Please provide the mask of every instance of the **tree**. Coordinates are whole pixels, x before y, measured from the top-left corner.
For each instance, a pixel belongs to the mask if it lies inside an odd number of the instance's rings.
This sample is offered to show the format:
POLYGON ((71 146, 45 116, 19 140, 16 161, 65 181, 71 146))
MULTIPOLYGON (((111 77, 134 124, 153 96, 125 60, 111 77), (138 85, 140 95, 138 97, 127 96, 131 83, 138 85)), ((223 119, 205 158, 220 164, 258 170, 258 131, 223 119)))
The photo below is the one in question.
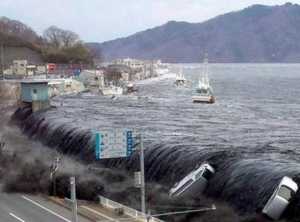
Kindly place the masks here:
POLYGON ((88 64, 92 64, 93 60, 93 58, 91 52, 81 43, 76 43, 75 45, 67 47, 63 47, 62 50, 65 53, 68 60, 69 61, 73 61, 73 63, 80 63, 80 62, 88 64))
POLYGON ((71 31, 61 29, 55 26, 52 26, 43 31, 43 37, 47 39, 48 42, 56 48, 65 47, 71 46, 79 42, 79 36, 75 33, 71 31))
POLYGON ((4 17, 0 17, 0 32, 7 34, 21 37, 31 42, 35 42, 35 40, 39 37, 34 30, 29 27, 21 22, 16 20, 12 20, 8 18, 4 17))
POLYGON ((102 54, 100 49, 98 48, 90 48, 90 52, 94 63, 94 66, 96 66, 100 64, 102 60, 102 54))
POLYGON ((61 33, 61 37, 62 45, 66 47, 69 46, 70 46, 78 42, 79 40, 79 36, 75 33, 71 31, 67 30, 62 30, 61 33))
POLYGON ((45 62, 63 63, 68 63, 68 61, 69 61, 65 52, 58 48, 50 47, 42 47, 41 53, 45 62))
POLYGON ((44 47, 42 48, 42 52, 43 60, 47 62, 64 63, 68 63, 71 61, 78 64, 81 63, 88 64, 92 65, 93 63, 92 55, 88 49, 81 43, 77 43, 71 46, 58 48, 50 47, 44 47))
POLYGON ((62 46, 61 39, 61 29, 60 29, 55 26, 52 26, 50 27, 45 30, 44 30, 43 34, 44 38, 46 38, 49 43, 57 48, 60 48, 61 44, 62 46))

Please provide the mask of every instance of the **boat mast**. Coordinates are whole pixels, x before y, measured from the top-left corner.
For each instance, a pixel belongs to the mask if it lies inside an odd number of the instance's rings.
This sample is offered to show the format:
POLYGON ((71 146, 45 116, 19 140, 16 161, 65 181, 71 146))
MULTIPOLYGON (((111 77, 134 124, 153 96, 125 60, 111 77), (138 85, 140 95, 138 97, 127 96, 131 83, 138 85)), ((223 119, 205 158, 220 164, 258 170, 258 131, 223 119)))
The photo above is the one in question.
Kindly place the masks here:
POLYGON ((207 52, 205 55, 205 59, 203 60, 204 66, 205 81, 209 86, 209 74, 208 63, 207 52))

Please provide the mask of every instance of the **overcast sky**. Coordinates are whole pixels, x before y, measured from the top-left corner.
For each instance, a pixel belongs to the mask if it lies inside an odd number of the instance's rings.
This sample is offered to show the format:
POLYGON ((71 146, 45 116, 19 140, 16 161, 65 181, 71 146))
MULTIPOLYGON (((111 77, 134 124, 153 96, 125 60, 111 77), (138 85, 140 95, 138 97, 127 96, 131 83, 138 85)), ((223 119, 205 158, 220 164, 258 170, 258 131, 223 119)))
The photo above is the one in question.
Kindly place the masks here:
POLYGON ((241 10, 254 4, 259 4, 272 6, 277 5, 282 5, 288 2, 300 4, 300 0, 293 0, 289 1, 281 0, 0 0, 0 16, 4 16, 10 19, 17 20, 29 26, 40 36, 45 29, 51 26, 56 26, 62 29, 70 30, 79 35, 84 42, 97 42, 101 43, 107 41, 128 36, 147 29, 162 25, 170 21, 182 21, 194 23, 204 21, 225 13, 241 10))

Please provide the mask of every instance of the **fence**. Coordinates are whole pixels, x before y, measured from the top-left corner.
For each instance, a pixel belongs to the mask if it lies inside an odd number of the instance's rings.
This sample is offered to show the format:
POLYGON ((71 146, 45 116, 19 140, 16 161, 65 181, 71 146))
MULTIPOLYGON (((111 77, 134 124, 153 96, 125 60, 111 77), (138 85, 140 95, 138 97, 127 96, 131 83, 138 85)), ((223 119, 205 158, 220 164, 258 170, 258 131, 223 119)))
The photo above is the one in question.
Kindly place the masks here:
POLYGON ((155 218, 143 213, 136 210, 123 205, 114 201, 113 201, 101 196, 99 196, 101 204, 107 207, 115 209, 122 209, 122 212, 132 217, 137 219, 138 221, 153 222, 165 222, 161 220, 156 218, 155 218))

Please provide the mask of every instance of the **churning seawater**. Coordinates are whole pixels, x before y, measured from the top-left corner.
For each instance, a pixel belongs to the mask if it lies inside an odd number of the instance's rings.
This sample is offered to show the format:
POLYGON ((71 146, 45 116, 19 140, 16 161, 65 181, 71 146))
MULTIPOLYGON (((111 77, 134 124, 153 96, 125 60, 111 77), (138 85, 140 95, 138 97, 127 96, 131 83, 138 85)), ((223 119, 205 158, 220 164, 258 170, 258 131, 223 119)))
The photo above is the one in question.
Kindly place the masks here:
MULTIPOLYGON (((139 90, 138 94, 130 94, 118 96, 114 99, 99 94, 67 95, 51 99, 54 104, 59 104, 56 108, 33 115, 26 109, 17 111, 15 115, 25 120, 23 128, 25 133, 32 137, 40 139, 50 147, 58 149, 66 154, 73 155, 85 162, 94 162, 94 145, 93 136, 95 132, 108 131, 128 131, 141 132, 144 136, 146 182, 153 181, 158 182, 166 186, 171 186, 177 181, 181 179, 199 163, 207 161, 215 167, 216 172, 210 181, 205 194, 209 197, 229 203, 233 208, 243 214, 248 214, 261 211, 283 176, 292 177, 300 186, 300 152, 299 148, 300 140, 299 136, 300 126, 300 72, 300 65, 296 64, 210 64, 211 82, 217 101, 213 104, 192 104, 191 93, 197 82, 202 69, 202 64, 174 64, 170 66, 171 73, 178 73, 180 65, 191 84, 187 87, 172 87, 176 75, 171 74, 138 82, 139 90)), ((140 166, 137 157, 114 160, 101 160, 108 166, 135 171, 140 166)), ((299 218, 300 194, 295 199, 288 207, 286 214, 299 218)))

